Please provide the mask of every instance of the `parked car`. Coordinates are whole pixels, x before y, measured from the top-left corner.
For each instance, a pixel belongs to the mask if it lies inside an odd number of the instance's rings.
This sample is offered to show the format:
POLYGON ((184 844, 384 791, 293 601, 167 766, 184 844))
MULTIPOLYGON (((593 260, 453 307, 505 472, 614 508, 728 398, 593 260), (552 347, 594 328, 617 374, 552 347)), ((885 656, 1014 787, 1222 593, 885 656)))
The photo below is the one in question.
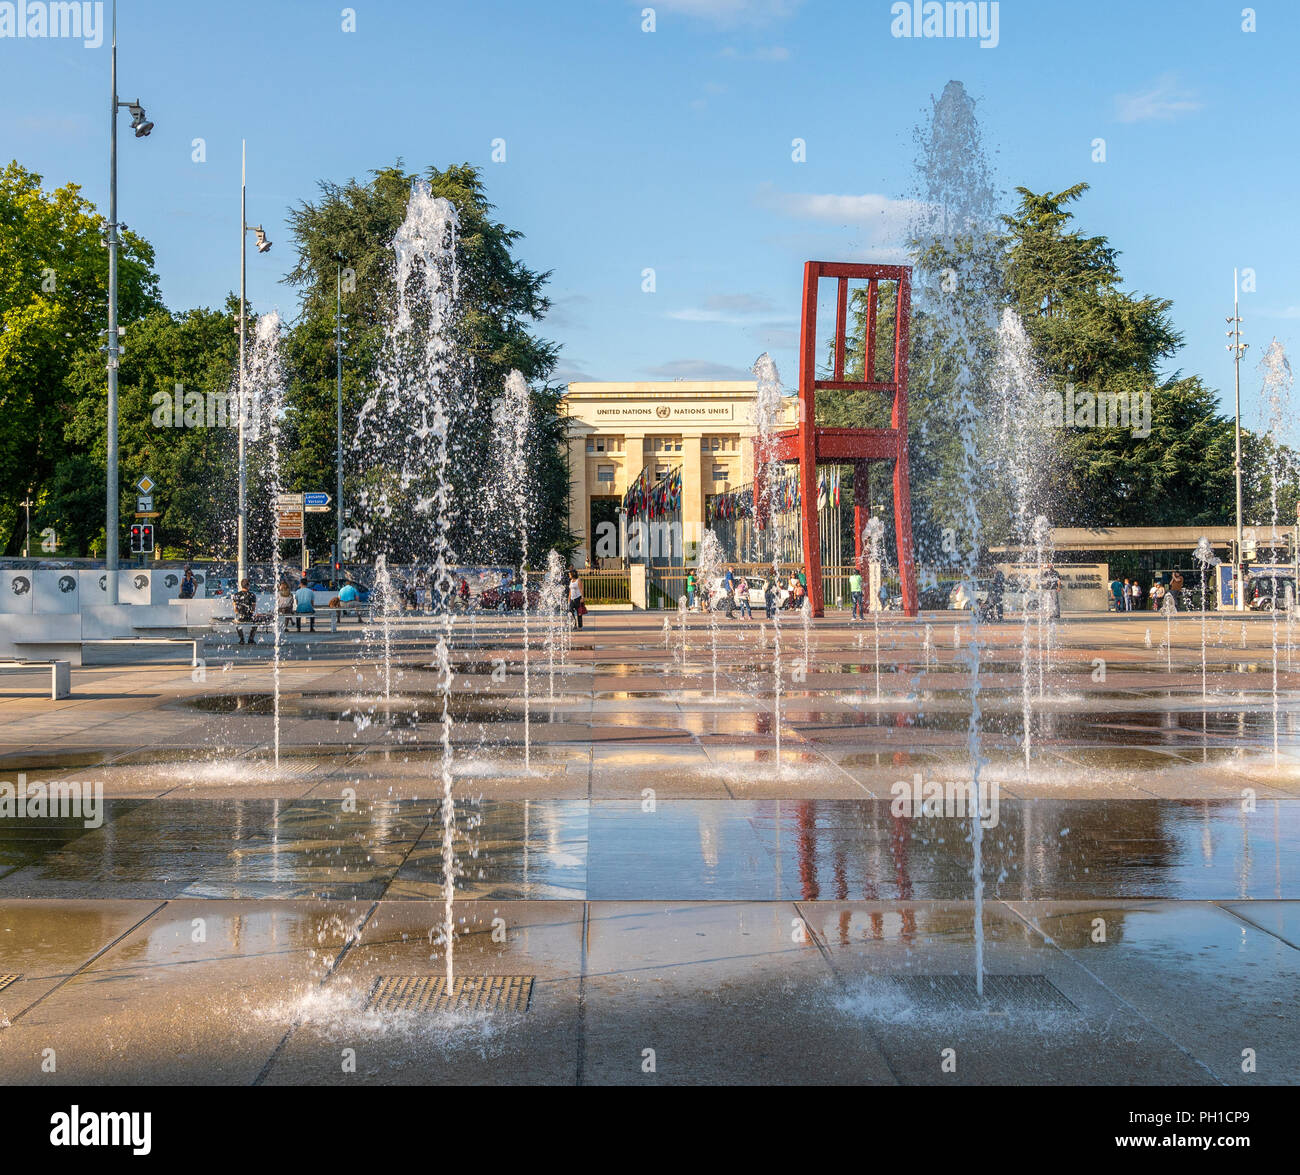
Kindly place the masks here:
POLYGON ((1277 607, 1280 611, 1286 609, 1288 598, 1293 602, 1297 599, 1295 578, 1283 575, 1251 577, 1248 604, 1249 609, 1259 611, 1269 611, 1273 609, 1274 592, 1276 589, 1277 607))
MULTIPOLYGON (((717 576, 709 583, 710 607, 720 611, 725 611, 727 606, 725 598, 725 576, 717 576)), ((749 584, 749 601, 752 610, 757 611, 765 608, 765 587, 767 580, 761 580, 751 577, 746 577, 749 584)), ((776 593, 776 603, 778 608, 784 607, 790 593, 786 588, 778 587, 776 593)), ((737 583, 741 577, 737 576, 737 583)))
MULTIPOLYGON (((971 606, 971 601, 966 581, 959 581, 951 590, 947 607, 958 610, 969 610, 971 606)), ((985 601, 992 584, 992 579, 978 579, 972 582, 976 598, 981 604, 985 601)))
MULTIPOLYGON (((314 602, 317 607, 323 607, 328 605, 330 601, 338 597, 339 592, 344 584, 331 580, 313 579, 309 578, 308 585, 313 592, 314 602)), ((371 595, 370 587, 360 582, 352 581, 358 592, 358 602, 364 604, 370 603, 371 595)))
POLYGON ((921 588, 918 593, 918 601, 920 610, 943 610, 952 606, 950 601, 954 586, 950 583, 944 583, 921 588))
MULTIPOLYGON (((498 610, 500 603, 500 587, 491 587, 483 590, 478 597, 479 610, 498 610)), ((510 588, 506 594, 506 611, 523 611, 524 596, 521 588, 510 588)), ((540 604, 540 591, 530 588, 528 592, 528 605, 530 611, 537 611, 540 604)))

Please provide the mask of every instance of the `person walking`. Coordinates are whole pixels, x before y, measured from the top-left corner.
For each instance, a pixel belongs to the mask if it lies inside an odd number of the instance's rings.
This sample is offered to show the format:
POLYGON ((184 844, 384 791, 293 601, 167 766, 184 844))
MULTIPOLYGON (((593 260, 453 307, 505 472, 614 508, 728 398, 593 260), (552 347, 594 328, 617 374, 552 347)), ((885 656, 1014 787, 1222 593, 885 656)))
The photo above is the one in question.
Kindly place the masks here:
POLYGON ((763 589, 766 619, 775 619, 776 603, 776 589, 772 580, 770 579, 764 581, 763 589))
POLYGON ((1122 581, 1117 577, 1111 581, 1110 585, 1111 606, 1111 610, 1118 612, 1122 609, 1123 588, 1122 581))
POLYGON ((990 620, 994 618, 999 621, 1004 620, 1004 599, 1006 584, 1006 579, 1002 569, 997 567, 989 591, 986 605, 990 620))
POLYGON ((1136 611, 1140 610, 1143 590, 1139 582, 1135 579, 1132 583, 1130 592, 1132 601, 1132 610, 1136 611))
MULTIPOLYGON (((742 619, 752 619, 752 613, 750 599, 750 587, 746 578, 742 577, 736 586, 734 594, 728 596, 730 610, 733 601, 738 604, 742 619)), ((728 616, 732 615, 729 609, 728 616)))
POLYGON ((581 581, 576 570, 571 568, 569 572, 569 608, 574 628, 581 630, 583 626, 583 616, 586 612, 581 581))
POLYGON ((688 604, 687 605, 689 609, 694 610, 696 601, 696 589, 697 585, 695 572, 693 569, 687 572, 686 587, 688 604))
POLYGON ((1175 570, 1170 579, 1169 590, 1168 594, 1172 597, 1175 610, 1181 609, 1183 604, 1182 597, 1182 592, 1184 585, 1184 581, 1180 571, 1175 570))
POLYGON ((1128 612, 1132 611, 1131 583, 1129 579, 1125 578, 1122 584, 1122 599, 1123 611, 1128 612))
POLYGON ((1156 580, 1153 584, 1150 595, 1150 607, 1152 611, 1157 611, 1161 610, 1166 590, 1163 582, 1156 580))
POLYGON ((852 604, 852 620, 865 620, 865 614, 863 594, 863 578, 860 571, 855 567, 851 572, 849 578, 849 585, 852 604))

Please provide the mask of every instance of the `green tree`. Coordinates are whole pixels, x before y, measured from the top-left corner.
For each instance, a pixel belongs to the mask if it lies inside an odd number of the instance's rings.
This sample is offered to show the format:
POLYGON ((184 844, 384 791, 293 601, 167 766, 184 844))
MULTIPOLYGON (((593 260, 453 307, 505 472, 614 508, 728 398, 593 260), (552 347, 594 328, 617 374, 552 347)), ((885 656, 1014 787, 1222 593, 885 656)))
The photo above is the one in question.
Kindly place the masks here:
MULTIPOLYGON (((457 242, 461 311, 458 341, 467 360, 466 380, 472 402, 455 419, 451 547, 460 558, 514 558, 514 525, 484 528, 483 502, 490 499, 501 474, 493 468, 489 448, 492 403, 501 396, 508 371, 518 369, 533 388, 533 420, 529 464, 534 492, 529 520, 531 552, 566 543, 568 478, 562 451, 563 424, 558 415, 559 391, 547 383, 556 361, 557 347, 534 334, 534 325, 550 308, 542 289, 550 275, 531 271, 513 252, 522 234, 493 219, 480 172, 468 163, 424 172, 434 196, 445 197, 455 206, 460 224, 457 242)), ((298 260, 286 280, 300 291, 301 315, 286 339, 292 403, 290 483, 308 489, 334 486, 336 359, 334 345, 334 317, 340 264, 347 270, 343 299, 347 342, 343 380, 345 499, 352 502, 367 478, 379 476, 353 444, 359 410, 370 393, 393 297, 392 239, 405 217, 414 174, 399 163, 373 171, 367 181, 320 182, 318 200, 301 202, 290 214, 298 260)), ((329 523, 319 519, 315 542, 327 548, 329 523)), ((427 552, 390 550, 391 554, 419 559, 427 552)))
MULTIPOLYGON (((90 360, 98 362, 101 400, 106 377, 99 352, 107 311, 107 254, 102 243, 104 220, 73 183, 48 193, 42 189, 42 177, 13 161, 0 174, 0 462, 11 472, 0 500, 0 525, 7 554, 21 549, 23 513, 16 505, 31 487, 37 491, 39 505, 33 516, 34 529, 53 525, 63 539, 61 517, 46 508, 50 495, 68 474, 59 465, 69 456, 64 431, 76 409, 67 392, 67 376, 74 365, 90 360)), ((128 326, 161 305, 152 247, 134 233, 123 231, 119 257, 119 300, 121 321, 128 326)), ((103 472, 98 481, 102 531, 103 472)), ((81 520, 79 540, 89 520, 81 520)))
MULTIPOLYGON (((229 555, 234 546, 234 520, 237 508, 236 485, 237 420, 232 380, 238 364, 237 300, 231 297, 222 311, 199 309, 176 313, 155 309, 129 329, 119 372, 119 435, 123 525, 133 512, 133 482, 146 473, 156 481, 157 540, 162 548, 186 557, 229 555), (181 413, 175 412, 179 385, 181 413)), ((69 374, 66 388, 75 408, 64 429, 70 455, 60 464, 49 507, 55 526, 85 552, 102 536, 106 420, 100 356, 82 353, 69 374)))
POLYGON ((1170 321, 1170 300, 1122 291, 1117 252, 1103 236, 1087 236, 1073 227, 1072 206, 1089 188, 1081 182, 1058 193, 1035 193, 1021 186, 1019 206, 1004 219, 1008 292, 1042 365, 1063 399, 1072 384, 1075 395, 1149 397, 1151 407, 1150 434, 1130 428, 1062 427, 1056 439, 1058 459, 1052 478, 1052 519, 1057 525, 1206 525, 1228 522, 1232 501, 1232 426, 1218 411, 1214 393, 1196 377, 1160 376, 1160 366, 1177 352, 1183 340, 1170 321))

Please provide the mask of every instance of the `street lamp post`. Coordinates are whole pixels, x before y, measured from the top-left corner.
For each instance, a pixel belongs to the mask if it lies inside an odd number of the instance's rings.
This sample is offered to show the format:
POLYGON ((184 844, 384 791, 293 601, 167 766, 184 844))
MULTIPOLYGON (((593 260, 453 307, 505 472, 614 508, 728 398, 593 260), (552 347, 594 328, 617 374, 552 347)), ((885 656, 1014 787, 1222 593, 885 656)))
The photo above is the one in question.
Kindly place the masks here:
POLYGON ((246 141, 241 141, 241 245, 239 306, 238 439, 237 580, 241 585, 247 574, 247 455, 246 446, 247 400, 245 387, 246 317, 246 240, 249 232, 255 233, 258 252, 265 253, 272 247, 261 225, 248 226, 246 214, 246 141))
MULTIPOLYGON (((335 563, 337 572, 341 572, 343 554, 342 535, 343 529, 343 477, 342 454, 343 411, 342 402, 343 354, 345 346, 343 338, 343 313, 341 309, 341 277, 344 257, 336 253, 336 414, 336 497, 335 501, 336 523, 335 563)), ((335 580, 341 577, 336 573, 335 580)))
POLYGON ((132 127, 137 138, 146 138, 153 128, 138 100, 129 103, 119 101, 117 87, 116 0, 112 12, 111 65, 110 174, 107 234, 108 262, 108 321, 105 351, 107 356, 106 453, 106 572, 105 583, 107 604, 115 605, 119 602, 118 583, 120 511, 119 504, 118 385, 118 372, 121 352, 118 316, 118 255, 120 226, 117 219, 117 114, 122 107, 128 107, 132 116, 132 127))
POLYGON ((1234 315, 1226 319, 1231 328, 1226 332, 1231 341, 1227 345, 1227 349, 1233 353, 1234 363, 1235 407, 1235 494, 1236 544, 1233 571, 1235 608, 1239 611, 1245 608, 1244 587, 1242 582, 1243 512, 1241 442, 1240 358, 1249 345, 1241 342, 1241 336, 1238 294, 1238 272, 1234 267, 1234 315))
POLYGON ((24 508, 25 512, 24 549, 23 554, 23 558, 30 558, 30 547, 31 521, 30 510, 34 503, 31 496, 31 489, 21 504, 24 508))

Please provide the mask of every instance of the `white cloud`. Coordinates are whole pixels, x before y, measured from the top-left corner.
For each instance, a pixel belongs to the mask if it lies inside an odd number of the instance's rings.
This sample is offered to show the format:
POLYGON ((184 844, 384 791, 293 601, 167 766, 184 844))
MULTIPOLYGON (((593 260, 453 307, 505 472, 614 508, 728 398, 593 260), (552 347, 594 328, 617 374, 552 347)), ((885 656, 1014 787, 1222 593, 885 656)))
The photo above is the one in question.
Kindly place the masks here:
POLYGON ((705 20, 722 27, 734 27, 740 25, 759 25, 788 18, 800 7, 802 0, 658 0, 653 6, 661 13, 668 12, 705 20))
POLYGON ((552 297, 550 309, 545 316, 545 323, 550 327, 564 329, 581 328, 584 324, 585 314, 591 300, 588 296, 580 294, 570 294, 552 297))
MULTIPOLYGON (((756 198, 759 205, 791 220, 813 222, 851 232, 852 239, 845 241, 842 233, 836 235, 836 245, 845 259, 887 264, 906 261, 906 243, 911 233, 929 218, 929 206, 924 202, 907 199, 896 199, 882 194, 794 193, 780 191, 769 183, 760 186, 756 198)), ((825 247, 826 239, 813 243, 805 233, 799 234, 797 251, 807 251, 811 244, 815 252, 825 247)), ((818 230, 823 239, 827 236, 827 230, 818 230)))
POLYGON ((770 319, 776 309, 771 300, 763 296, 740 293, 715 295, 706 299, 703 306, 669 311, 667 317, 678 321, 734 325, 751 325, 763 319, 770 319))
POLYGON ((747 369, 735 367, 703 359, 680 359, 646 369, 654 378, 665 379, 704 380, 708 381, 749 380, 753 378, 752 372, 747 369))
POLYGON ((552 383, 587 382, 599 382, 599 377, 585 372, 578 364, 562 363, 555 368, 550 378, 552 383))
POLYGON ((721 51, 720 56, 730 60, 770 63, 776 63, 788 61, 791 56, 790 50, 783 46, 770 46, 760 47, 748 52, 729 46, 721 51))
POLYGON ((1180 115, 1200 110, 1203 105, 1192 92, 1179 86, 1173 73, 1161 76, 1150 88, 1132 94, 1116 96, 1116 115, 1119 122, 1128 123, 1147 121, 1170 120, 1180 115))

